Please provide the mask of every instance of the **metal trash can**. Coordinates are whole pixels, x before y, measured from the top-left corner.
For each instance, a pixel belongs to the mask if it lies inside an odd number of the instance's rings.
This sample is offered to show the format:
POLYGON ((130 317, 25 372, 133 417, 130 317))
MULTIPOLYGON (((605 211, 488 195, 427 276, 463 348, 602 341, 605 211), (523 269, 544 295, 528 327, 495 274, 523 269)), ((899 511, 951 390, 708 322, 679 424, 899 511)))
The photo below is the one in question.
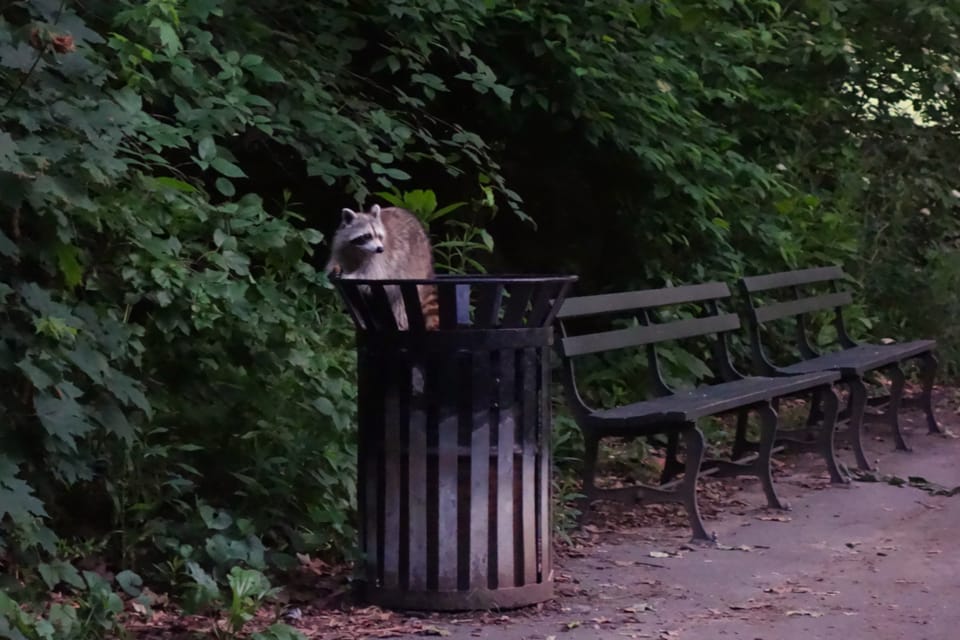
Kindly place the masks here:
POLYGON ((553 593, 549 363, 554 316, 576 276, 440 276, 432 280, 334 280, 357 327, 359 452, 358 469, 359 536, 364 559, 363 596, 370 603, 399 609, 458 610, 519 607, 550 599, 553 593), (439 306, 439 331, 425 331, 416 286, 436 286, 439 306), (399 295, 412 306, 405 307, 409 329, 399 331, 388 298, 399 295))

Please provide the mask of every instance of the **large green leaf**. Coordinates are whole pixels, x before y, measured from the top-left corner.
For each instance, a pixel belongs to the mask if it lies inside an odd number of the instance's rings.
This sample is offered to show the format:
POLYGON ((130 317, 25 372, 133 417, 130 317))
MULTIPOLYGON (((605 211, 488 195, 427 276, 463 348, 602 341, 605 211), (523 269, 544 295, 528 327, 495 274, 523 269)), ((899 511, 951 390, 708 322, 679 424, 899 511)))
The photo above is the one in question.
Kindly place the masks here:
POLYGON ((76 438, 84 436, 93 428, 86 415, 82 406, 74 398, 61 397, 49 392, 43 391, 35 394, 34 399, 34 407, 38 418, 48 434, 66 443, 71 449, 76 450, 76 438))
POLYGON ((0 521, 9 516, 15 522, 25 522, 34 516, 43 517, 47 515, 42 503, 35 496, 32 488, 24 481, 18 477, 19 470, 12 460, 0 453, 0 521))
POLYGON ((83 589, 86 585, 78 570, 71 563, 61 560, 56 560, 49 563, 40 563, 37 568, 41 576, 49 589, 54 589, 59 583, 63 582, 77 589, 83 589))

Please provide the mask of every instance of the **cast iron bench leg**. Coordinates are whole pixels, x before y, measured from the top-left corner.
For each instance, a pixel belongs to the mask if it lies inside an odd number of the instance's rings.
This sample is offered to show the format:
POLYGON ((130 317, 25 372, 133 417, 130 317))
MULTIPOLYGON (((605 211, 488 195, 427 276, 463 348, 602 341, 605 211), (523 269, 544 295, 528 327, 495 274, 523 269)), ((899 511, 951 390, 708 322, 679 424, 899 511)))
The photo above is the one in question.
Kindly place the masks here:
POLYGON ((789 506, 786 502, 782 502, 776 493, 772 477, 771 463, 773 450, 775 444, 778 416, 771 404, 767 403, 759 406, 757 410, 760 418, 761 428, 759 455, 757 462, 757 473, 766 496, 769 507, 788 511, 789 506))
POLYGON ((896 364, 886 368, 891 380, 890 396, 885 417, 889 422, 894 440, 896 449, 903 451, 911 451, 910 447, 905 442, 899 422, 899 415, 905 382, 905 376, 900 366, 896 364))
POLYGON ((747 436, 749 413, 748 409, 743 409, 738 412, 737 417, 736 433, 731 455, 731 460, 736 460, 741 458, 757 448, 748 441, 747 436))
POLYGON ((934 434, 942 434, 944 432, 938 423, 933 410, 932 397, 933 386, 939 362, 934 353, 925 353, 921 359, 921 368, 922 384, 921 405, 926 415, 929 433, 934 434))
POLYGON ((584 443, 584 459, 582 473, 582 491, 583 495, 581 512, 586 514, 590 508, 592 503, 597 497, 597 490, 595 482, 595 478, 599 449, 599 437, 591 433, 583 431, 584 443))
POLYGON ((806 423, 807 428, 812 431, 813 427, 824 417, 821 407, 821 391, 819 390, 814 392, 811 400, 810 409, 806 423))
POLYGON ((820 435, 821 452, 826 461, 832 483, 846 484, 851 480, 844 474, 840 470, 835 454, 834 442, 835 438, 836 423, 839 407, 839 401, 836 393, 831 387, 816 392, 814 401, 818 407, 818 411, 823 417, 822 429, 820 435))
POLYGON ((854 450, 858 468, 865 471, 873 470, 866 458, 863 446, 863 428, 867 397, 866 386, 861 378, 854 378, 848 381, 848 386, 850 391, 849 406, 848 431, 852 446, 854 450))
POLYGON ((699 429, 694 425, 685 431, 685 469, 682 483, 679 488, 693 533, 693 541, 712 542, 712 537, 707 534, 700 515, 697 499, 697 485, 700 469, 705 453, 705 438, 699 429))
POLYGON ((679 442, 679 433, 675 432, 670 432, 668 436, 666 452, 664 459, 664 464, 660 479, 660 484, 665 484, 669 482, 678 475, 685 472, 685 464, 680 462, 677 457, 679 442))

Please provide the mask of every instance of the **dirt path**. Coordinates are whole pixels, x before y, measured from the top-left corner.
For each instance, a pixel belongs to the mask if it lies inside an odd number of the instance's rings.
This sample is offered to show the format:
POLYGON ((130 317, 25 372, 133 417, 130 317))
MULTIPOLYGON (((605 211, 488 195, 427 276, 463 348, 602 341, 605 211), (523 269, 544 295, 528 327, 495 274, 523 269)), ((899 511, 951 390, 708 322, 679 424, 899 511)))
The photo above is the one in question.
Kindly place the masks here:
MULTIPOLYGON (((429 631, 456 640, 479 638, 513 640, 648 638, 667 640, 717 639, 812 640, 843 638, 849 640, 949 640, 960 635, 960 497, 935 496, 918 488, 858 482, 847 488, 829 487, 816 457, 791 455, 778 478, 778 489, 794 508, 787 514, 755 508, 764 502, 754 481, 726 481, 722 486, 739 492, 745 507, 726 510, 708 524, 725 547, 711 549, 688 547, 686 531, 658 526, 598 535, 599 543, 579 558, 561 559, 556 601, 539 609, 493 615, 430 616, 423 622, 429 631)), ((960 486, 960 439, 926 435, 919 413, 904 416, 913 453, 895 453, 882 427, 873 427, 869 450, 884 474, 919 476, 947 487, 960 486)), ((953 409, 940 409, 943 423, 960 434, 960 421, 953 409)))

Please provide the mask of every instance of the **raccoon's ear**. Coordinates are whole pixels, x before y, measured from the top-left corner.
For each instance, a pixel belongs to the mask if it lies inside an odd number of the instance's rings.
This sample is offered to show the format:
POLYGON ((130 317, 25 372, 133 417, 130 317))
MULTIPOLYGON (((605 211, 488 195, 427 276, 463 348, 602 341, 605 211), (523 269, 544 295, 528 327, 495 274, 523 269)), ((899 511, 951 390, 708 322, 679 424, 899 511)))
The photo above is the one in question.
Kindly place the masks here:
POLYGON ((374 217, 379 217, 381 213, 381 208, 378 204, 374 204, 372 207, 371 212, 372 213, 374 217))
POLYGON ((348 208, 343 208, 341 214, 342 212, 342 217, 341 224, 348 224, 354 221, 357 217, 357 213, 352 210, 348 208))

